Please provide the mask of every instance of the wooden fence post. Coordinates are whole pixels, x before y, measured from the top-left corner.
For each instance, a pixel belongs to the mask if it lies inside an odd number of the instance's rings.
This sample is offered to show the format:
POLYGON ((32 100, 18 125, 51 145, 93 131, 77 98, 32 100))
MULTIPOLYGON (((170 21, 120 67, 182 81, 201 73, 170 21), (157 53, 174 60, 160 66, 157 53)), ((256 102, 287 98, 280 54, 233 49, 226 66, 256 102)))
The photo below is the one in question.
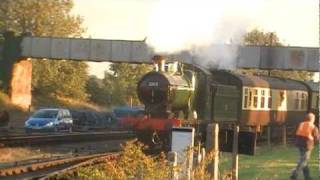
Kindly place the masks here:
POLYGON ((206 156, 206 152, 205 148, 200 149, 203 150, 201 152, 201 156, 202 158, 200 166, 201 166, 201 172, 205 173, 205 167, 206 169, 205 164, 206 164, 205 160, 206 156))
POLYGON ((267 141, 268 147, 271 147, 271 126, 267 126, 267 141))
POLYGON ((170 176, 171 180, 178 180, 178 172, 176 171, 177 163, 177 153, 175 152, 169 152, 168 154, 168 158, 171 164, 171 170, 170 174, 171 172, 170 176))
POLYGON ((216 180, 218 180, 218 175, 219 153, 219 143, 218 139, 219 131, 219 125, 216 123, 212 123, 214 124, 209 124, 207 128, 207 129, 206 148, 208 153, 211 154, 213 154, 210 169, 210 173, 211 179, 216 180))
POLYGON ((216 123, 215 122, 213 130, 214 134, 214 146, 213 150, 214 150, 213 169, 213 180, 218 180, 218 175, 219 171, 218 167, 219 161, 219 137, 218 139, 219 131, 219 125, 216 123))
POLYGON ((284 146, 286 146, 287 142, 287 129, 285 123, 282 127, 282 141, 284 146))
POLYGON ((186 175, 187 180, 191 180, 192 175, 193 163, 193 153, 194 155, 193 150, 193 148, 190 147, 188 150, 187 155, 187 162, 186 173, 187 177, 186 175))
POLYGON ((232 180, 238 180, 238 140, 239 126, 237 125, 235 125, 233 133, 234 133, 233 136, 233 144, 232 161, 232 180))
POLYGON ((197 165, 200 165, 203 159, 202 160, 201 148, 201 144, 199 141, 197 149, 197 165))

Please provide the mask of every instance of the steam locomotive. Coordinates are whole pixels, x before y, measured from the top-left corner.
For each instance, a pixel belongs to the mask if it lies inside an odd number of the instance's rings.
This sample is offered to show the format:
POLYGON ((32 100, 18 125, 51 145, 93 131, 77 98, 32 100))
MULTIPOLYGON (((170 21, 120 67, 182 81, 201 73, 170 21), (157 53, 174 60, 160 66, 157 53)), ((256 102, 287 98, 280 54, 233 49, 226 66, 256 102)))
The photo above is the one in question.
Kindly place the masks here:
POLYGON ((240 131, 246 131, 257 132, 267 125, 281 125, 294 126, 299 122, 303 120, 305 113, 312 112, 318 114, 319 96, 319 87, 316 83, 304 82, 276 77, 244 75, 224 70, 212 70, 205 68, 193 66, 188 67, 176 66, 164 63, 163 57, 159 56, 154 58, 155 64, 155 70, 144 75, 138 83, 137 90, 138 96, 140 100, 145 106, 145 115, 142 117, 127 117, 126 121, 132 124, 132 128, 136 130, 142 139, 151 137, 151 142, 156 142, 160 139, 166 139, 172 126, 178 126, 184 124, 196 127, 197 132, 203 137, 208 123, 217 122, 223 127, 228 128, 229 125, 236 124, 240 126, 240 131))

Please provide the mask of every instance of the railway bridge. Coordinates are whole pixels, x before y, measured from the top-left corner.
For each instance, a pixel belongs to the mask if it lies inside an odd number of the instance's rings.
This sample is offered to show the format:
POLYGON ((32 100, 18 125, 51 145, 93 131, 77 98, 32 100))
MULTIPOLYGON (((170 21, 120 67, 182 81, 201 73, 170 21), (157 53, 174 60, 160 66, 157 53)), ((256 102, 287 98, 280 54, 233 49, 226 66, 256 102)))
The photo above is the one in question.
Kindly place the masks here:
MULTIPOLYGON (((27 35, 16 35, 10 31, 4 34, 4 42, 0 44, 0 86, 7 88, 12 102, 24 108, 28 108, 31 103, 31 85, 32 67, 31 58, 41 59, 58 60, 62 59, 67 60, 105 62, 111 62, 118 63, 122 62, 129 63, 152 63, 151 58, 155 53, 151 47, 149 47, 145 41, 90 39, 80 38, 44 37, 38 37, 27 35)), ((215 45, 217 51, 234 55, 232 63, 233 68, 245 68, 289 70, 302 70, 314 72, 319 72, 319 47, 281 47, 259 46, 221 45, 215 45)), ((192 65, 203 65, 203 57, 195 55, 187 51, 174 54, 169 54, 169 59, 192 65)), ((224 57, 220 57, 222 62, 224 57)))

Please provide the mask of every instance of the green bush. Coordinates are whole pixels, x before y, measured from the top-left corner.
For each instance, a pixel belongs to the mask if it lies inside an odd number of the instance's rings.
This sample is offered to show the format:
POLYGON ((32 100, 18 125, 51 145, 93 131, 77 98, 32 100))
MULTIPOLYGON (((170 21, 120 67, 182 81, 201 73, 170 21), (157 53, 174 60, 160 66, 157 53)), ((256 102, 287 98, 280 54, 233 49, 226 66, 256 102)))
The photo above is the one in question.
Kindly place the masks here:
POLYGON ((103 164, 79 168, 74 174, 65 174, 58 177, 58 179, 87 179, 91 180, 96 179, 113 179, 111 180, 124 179, 168 179, 170 174, 170 167, 169 163, 166 159, 166 156, 162 153, 158 156, 152 157, 154 156, 147 155, 143 152, 147 147, 141 143, 136 140, 134 140, 125 143, 122 147, 122 152, 120 156, 117 160, 111 161, 107 161, 103 164))

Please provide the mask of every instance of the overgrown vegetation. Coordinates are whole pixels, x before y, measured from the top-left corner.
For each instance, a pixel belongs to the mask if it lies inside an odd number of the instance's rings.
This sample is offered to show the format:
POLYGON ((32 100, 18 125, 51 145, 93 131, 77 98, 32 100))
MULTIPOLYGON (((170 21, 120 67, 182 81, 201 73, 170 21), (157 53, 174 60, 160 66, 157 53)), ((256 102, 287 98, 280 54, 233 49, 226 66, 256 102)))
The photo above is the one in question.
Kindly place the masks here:
MULTIPOLYGON (((78 169, 75 174, 61 175, 58 179, 115 179, 113 180, 122 179, 170 179, 172 168, 171 164, 165 159, 167 159, 164 154, 155 157, 144 154, 143 151, 146 147, 136 141, 127 142, 123 147, 123 152, 119 159, 115 161, 109 161, 102 164, 78 169)), ((239 155, 239 179, 258 180, 284 180, 289 178, 292 169, 296 166, 296 162, 298 157, 298 152, 296 148, 292 146, 285 147, 278 145, 271 148, 264 146, 258 148, 256 156, 239 155)), ((231 180, 231 166, 232 162, 230 153, 221 153, 219 167, 219 180, 231 180)), ((196 166, 192 172, 194 179, 201 179, 206 180, 210 178, 210 163, 212 160, 213 154, 208 154, 203 165, 196 166)), ((310 164, 309 164, 313 178, 317 176, 317 154, 318 150, 316 147, 312 154, 310 164)), ((181 169, 182 165, 178 165, 177 170, 181 169)))
POLYGON ((115 161, 108 161, 101 165, 95 166, 91 166, 78 169, 75 176, 70 174, 61 176, 58 178, 63 179, 114 179, 112 180, 121 179, 168 179, 170 171, 170 165, 166 158, 164 154, 154 157, 155 156, 146 155, 143 151, 147 148, 136 140, 125 143, 122 147, 123 152, 120 157, 115 161))
POLYGON ((37 158, 47 156, 49 155, 43 152, 28 148, 22 148, 18 147, 16 148, 0 147, 0 163, 4 163, 8 162, 19 161, 33 158, 37 158))
POLYGON ((68 61, 37 60, 36 60, 35 60, 33 64, 33 76, 32 80, 33 92, 34 95, 41 95, 60 96, 72 98, 75 98, 79 100, 87 100, 88 95, 85 88, 88 79, 87 64, 82 62, 68 61))

